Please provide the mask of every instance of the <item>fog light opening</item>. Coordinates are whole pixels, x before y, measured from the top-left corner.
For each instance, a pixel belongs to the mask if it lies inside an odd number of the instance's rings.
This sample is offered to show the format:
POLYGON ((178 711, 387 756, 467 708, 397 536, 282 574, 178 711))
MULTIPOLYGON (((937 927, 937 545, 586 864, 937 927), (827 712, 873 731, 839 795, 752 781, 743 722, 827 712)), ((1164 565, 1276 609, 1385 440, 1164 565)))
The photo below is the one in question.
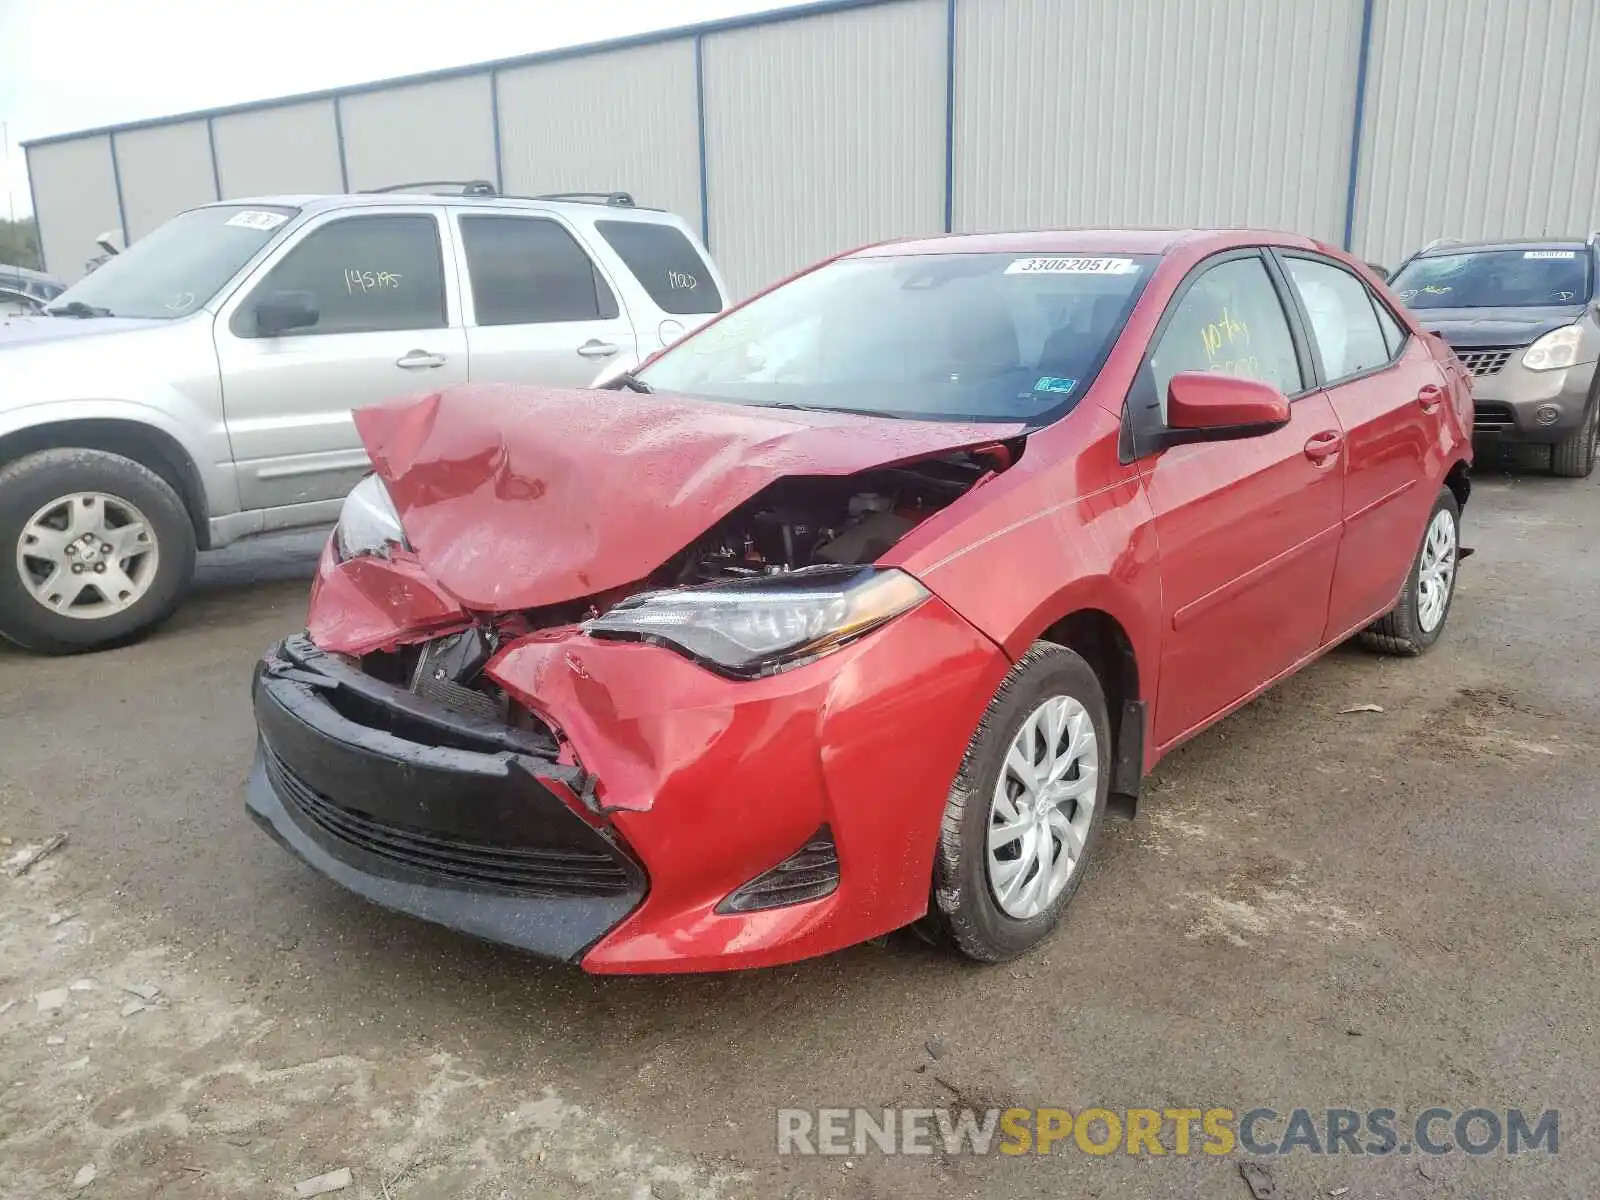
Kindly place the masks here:
POLYGON ((1535 416, 1538 423, 1543 426, 1549 426, 1554 424, 1560 419, 1561 413, 1557 406, 1549 404, 1539 406, 1536 410, 1535 416))

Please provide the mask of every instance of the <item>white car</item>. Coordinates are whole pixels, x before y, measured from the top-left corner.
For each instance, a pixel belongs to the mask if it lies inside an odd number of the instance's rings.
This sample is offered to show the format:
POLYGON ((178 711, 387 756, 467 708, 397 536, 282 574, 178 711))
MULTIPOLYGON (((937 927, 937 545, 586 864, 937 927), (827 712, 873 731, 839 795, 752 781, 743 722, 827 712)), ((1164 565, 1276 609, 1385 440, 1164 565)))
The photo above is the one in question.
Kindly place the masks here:
POLYGON ((0 634, 35 650, 63 654, 127 638, 170 615, 186 587, 197 552, 265 532, 329 523, 369 464, 349 416, 352 408, 463 383, 522 382, 577 386, 628 368, 724 309, 727 288, 699 240, 679 216, 638 206, 624 193, 515 198, 477 182, 449 195, 384 193, 274 197, 212 204, 180 214, 113 257, 47 306, 52 318, 0 322, 0 634))

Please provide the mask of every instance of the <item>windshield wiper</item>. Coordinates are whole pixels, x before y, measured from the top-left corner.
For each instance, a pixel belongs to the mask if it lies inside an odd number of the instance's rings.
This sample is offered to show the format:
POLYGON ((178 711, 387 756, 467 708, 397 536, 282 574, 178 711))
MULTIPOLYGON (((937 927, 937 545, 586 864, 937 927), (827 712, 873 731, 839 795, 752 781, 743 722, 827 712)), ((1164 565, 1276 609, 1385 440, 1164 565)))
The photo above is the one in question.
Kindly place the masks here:
POLYGON ((113 317, 113 313, 107 308, 92 306, 80 301, 75 300, 65 304, 47 307, 44 311, 50 316, 69 316, 81 319, 113 317))

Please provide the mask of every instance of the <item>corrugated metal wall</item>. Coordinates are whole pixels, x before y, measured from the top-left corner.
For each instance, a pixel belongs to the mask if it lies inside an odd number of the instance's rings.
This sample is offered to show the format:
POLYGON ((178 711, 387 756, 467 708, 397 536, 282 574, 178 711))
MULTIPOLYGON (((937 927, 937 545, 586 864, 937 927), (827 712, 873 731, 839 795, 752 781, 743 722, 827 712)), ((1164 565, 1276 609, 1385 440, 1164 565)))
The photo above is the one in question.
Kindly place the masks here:
POLYGON ((1169 0, 982 0, 957 8, 954 227, 965 230, 1061 225, 1260 225, 1294 229, 1337 241, 1342 229, 1360 22, 1360 0, 1228 0, 1227 4, 1169 0))
POLYGON ((349 188, 362 191, 415 180, 495 179, 494 131, 489 76, 484 74, 353 95, 340 101, 349 188))
POLYGON ((121 227, 109 137, 101 135, 28 148, 28 163, 44 260, 48 267, 65 279, 74 280, 83 275, 86 261, 99 253, 94 240, 101 232, 121 227))
POLYGON ((1581 235, 1600 227, 1600 0, 1377 0, 1354 243, 1360 253, 1391 263, 1436 236, 1479 238, 1512 235, 1581 235))
POLYGON ((117 135, 116 148, 127 226, 125 233, 129 241, 145 235, 179 211, 218 199, 207 124, 204 119, 126 131, 117 135))
POLYGON ((887 236, 956 230, 1059 224, 1248 224, 1286 227, 1352 246, 1368 258, 1390 263, 1432 237, 1584 232, 1600 223, 1600 0, 952 0, 844 0, 833 5, 480 69, 112 130, 121 177, 120 206, 106 130, 30 144, 28 152, 48 266, 76 279, 99 231, 127 222, 135 238, 183 206, 223 197, 367 188, 414 179, 496 177, 512 192, 622 189, 709 227, 710 245, 738 295, 824 255, 887 236), (1371 13, 1363 102, 1358 105, 1363 17, 1371 13), (1349 179, 1356 110, 1364 108, 1355 188, 1349 179))
POLYGON ((911 1, 711 35, 703 48, 711 243, 732 290, 740 295, 841 248, 897 235, 936 232, 943 228, 946 5, 939 0, 911 1))
POLYGON ((333 102, 320 101, 219 116, 213 121, 217 163, 224 198, 277 194, 339 192, 344 186, 333 102))
POLYGON ((694 41, 690 37, 606 54, 562 59, 500 71, 497 84, 504 186, 508 192, 528 194, 585 190, 626 190, 644 202, 673 210, 699 229, 700 213, 694 41))

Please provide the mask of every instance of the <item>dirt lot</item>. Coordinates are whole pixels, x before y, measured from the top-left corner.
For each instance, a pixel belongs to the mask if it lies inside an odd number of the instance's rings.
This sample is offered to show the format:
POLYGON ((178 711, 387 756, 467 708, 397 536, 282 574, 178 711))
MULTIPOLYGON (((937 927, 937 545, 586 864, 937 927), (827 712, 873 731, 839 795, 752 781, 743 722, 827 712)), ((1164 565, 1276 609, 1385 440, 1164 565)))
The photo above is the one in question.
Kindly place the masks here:
POLYGON ((0 875, 0 1197, 284 1197, 304 1178, 349 1166, 347 1197, 1023 1197, 1248 1197, 1238 1158, 1089 1156, 1069 1147, 1050 1157, 778 1158, 774 1109, 828 1105, 1222 1106, 1561 1109, 1560 1154, 1372 1158, 1290 1156, 1270 1163, 1281 1197, 1573 1197, 1599 1194, 1600 1033, 1596 1031, 1600 756, 1596 591, 1600 488, 1529 475, 1483 477, 1466 517, 1469 560, 1445 642, 1423 661, 1389 661, 1344 648, 1190 745, 1158 771, 1137 822, 1114 824, 1060 934, 1040 952, 1003 969, 973 969, 902 935, 795 968, 711 978, 594 980, 368 908, 309 874, 250 825, 240 795, 254 737, 246 684, 256 654, 300 623, 315 541, 301 537, 210 558, 196 599, 156 638, 107 655, 46 662, 0 648, 0 837, 0 859, 64 831, 68 844, 19 880, 0 875))

